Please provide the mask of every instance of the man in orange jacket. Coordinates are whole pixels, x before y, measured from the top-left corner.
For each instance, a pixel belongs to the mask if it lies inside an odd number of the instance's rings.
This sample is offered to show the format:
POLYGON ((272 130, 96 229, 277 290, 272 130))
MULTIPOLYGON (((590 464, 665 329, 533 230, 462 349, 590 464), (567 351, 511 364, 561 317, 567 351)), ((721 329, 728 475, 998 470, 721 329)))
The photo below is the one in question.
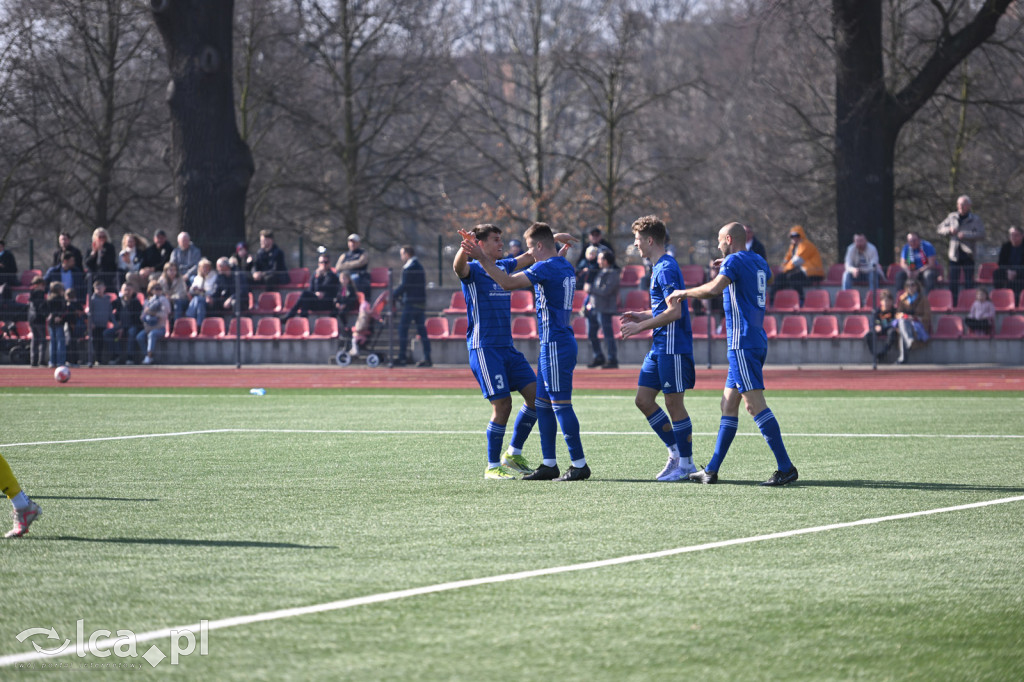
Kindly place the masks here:
POLYGON ((820 253, 816 246, 807 238, 803 228, 797 224, 789 232, 790 245, 785 255, 782 265, 782 272, 775 276, 771 289, 772 299, 777 290, 787 288, 796 289, 799 293, 801 305, 804 301, 804 286, 822 281, 825 273, 820 253))

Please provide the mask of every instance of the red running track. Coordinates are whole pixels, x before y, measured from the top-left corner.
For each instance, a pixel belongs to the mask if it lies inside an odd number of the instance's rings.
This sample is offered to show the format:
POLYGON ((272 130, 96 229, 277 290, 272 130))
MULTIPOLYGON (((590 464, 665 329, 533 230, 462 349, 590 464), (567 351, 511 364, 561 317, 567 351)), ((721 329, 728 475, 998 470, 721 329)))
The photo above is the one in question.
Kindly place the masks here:
MULTIPOLYGON (((444 366, 427 369, 318 366, 276 366, 260 365, 240 368, 217 366, 121 366, 73 369, 68 388, 191 387, 218 388, 447 388, 478 389, 477 384, 467 366, 444 366)), ((797 390, 906 391, 953 390, 1024 391, 1024 368, 965 368, 946 366, 932 366, 927 368, 841 369, 772 368, 764 371, 766 387, 770 390, 797 390)), ((574 374, 574 389, 634 390, 639 368, 607 370, 581 368, 574 374)), ((0 365, 0 387, 26 387, 57 386, 51 369, 0 365)), ((722 390, 726 375, 725 368, 697 369, 696 389, 722 390)))

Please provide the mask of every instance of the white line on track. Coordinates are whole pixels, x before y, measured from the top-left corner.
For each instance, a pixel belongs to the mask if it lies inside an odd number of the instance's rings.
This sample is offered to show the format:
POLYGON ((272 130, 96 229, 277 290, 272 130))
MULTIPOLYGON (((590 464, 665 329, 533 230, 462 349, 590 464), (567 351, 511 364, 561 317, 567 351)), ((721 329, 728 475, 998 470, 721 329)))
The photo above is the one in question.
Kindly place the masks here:
MULTIPOLYGON (((209 631, 338 610, 485 585, 516 581, 545 576, 603 568, 678 555, 861 526, 1024 501, 1024 495, 948 507, 898 514, 721 541, 588 562, 475 578, 375 594, 312 605, 282 609, 209 621, 205 627, 209 631)), ((50 655, 34 652, 0 656, 0 667, 76 654, 76 648, 70 646, 58 655, 50 655)), ((190 631, 196 635, 200 634, 201 623, 154 630, 135 635, 137 643, 170 637, 174 634, 190 631)), ((78 643, 78 648, 90 653, 111 648, 120 638, 107 637, 94 642, 78 643)))
MULTIPOLYGON (((202 430, 60 440, 8 443, 0 443, 0 448, 21 447, 160 438, 213 434, 303 434, 348 435, 356 434, 371 435, 437 435, 438 431, 432 430, 298 429, 275 429, 223 428, 202 430)), ((863 438, 958 439, 962 440, 985 439, 1024 439, 1022 434, 933 434, 914 433, 910 434, 862 433, 797 433, 785 432, 784 438, 796 437, 819 438, 845 438, 854 439, 863 438)), ((583 436, 610 436, 633 437, 647 435, 650 431, 580 431, 583 436)), ((462 431, 445 431, 445 435, 480 435, 480 430, 462 431)), ((736 437, 762 437, 759 432, 738 432, 736 437)), ((717 432, 695 432, 693 436, 717 437, 717 432)))

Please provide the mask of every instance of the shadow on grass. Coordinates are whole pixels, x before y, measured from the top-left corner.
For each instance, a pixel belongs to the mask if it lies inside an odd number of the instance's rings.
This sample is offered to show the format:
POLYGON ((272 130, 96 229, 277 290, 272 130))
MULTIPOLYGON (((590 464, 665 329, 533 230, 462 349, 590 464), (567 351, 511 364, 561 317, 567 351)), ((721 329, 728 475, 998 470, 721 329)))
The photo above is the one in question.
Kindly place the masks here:
POLYGON ((84 500, 138 502, 158 502, 160 498, 125 498, 115 497, 93 496, 54 496, 32 495, 31 498, 35 500, 84 500))
POLYGON ((122 544, 133 544, 179 546, 209 547, 277 549, 337 549, 337 546, 316 546, 293 543, 286 543, 251 541, 211 540, 202 540, 171 538, 92 538, 72 536, 40 537, 36 536, 37 540, 48 539, 46 540, 122 544))
MULTIPOLYGON (((857 479, 845 480, 807 480, 802 478, 784 488, 808 487, 883 489, 896 489, 930 491, 994 492, 998 493, 1019 494, 1024 493, 1024 488, 992 485, 973 485, 969 484, 857 479)), ((702 485, 683 481, 675 482, 662 482, 651 479, 613 479, 596 477, 586 483, 608 482, 613 483, 654 483, 664 486, 672 485, 702 487, 702 485)), ((753 486, 760 487, 761 480, 719 479, 713 486, 753 486)))

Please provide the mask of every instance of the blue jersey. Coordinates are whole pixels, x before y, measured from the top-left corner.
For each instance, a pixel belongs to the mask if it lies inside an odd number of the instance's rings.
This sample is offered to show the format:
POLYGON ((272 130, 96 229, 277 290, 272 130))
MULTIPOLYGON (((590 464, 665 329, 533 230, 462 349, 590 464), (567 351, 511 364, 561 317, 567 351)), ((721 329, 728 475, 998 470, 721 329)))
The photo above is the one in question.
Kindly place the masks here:
MULTIPOLYGON (((477 261, 471 261, 469 265, 470 271, 466 278, 461 280, 462 290, 466 303, 468 323, 467 336, 467 345, 469 349, 506 347, 513 346, 511 334, 510 292, 503 289, 491 278, 477 261)), ((513 273, 517 267, 517 261, 513 258, 496 261, 495 266, 507 273, 513 273)))
MULTIPOLYGON (((692 331, 688 305, 683 304, 681 318, 671 323, 653 330, 652 345, 651 352, 657 355, 670 354, 693 354, 692 331)), ((651 309, 654 317, 667 310, 666 297, 675 290, 685 288, 681 272, 677 262, 670 254, 664 254, 653 267, 650 288, 651 309)))
POLYGON ((728 277, 731 281, 724 293, 723 302, 725 316, 728 350, 748 349, 767 349, 767 339, 763 326, 770 269, 766 261, 758 255, 750 251, 742 251, 728 255, 721 266, 720 274, 728 277))
POLYGON ((575 341, 571 324, 572 307, 575 290, 575 272, 573 266, 564 258, 557 256, 536 263, 523 272, 534 285, 539 337, 541 343, 575 341))

